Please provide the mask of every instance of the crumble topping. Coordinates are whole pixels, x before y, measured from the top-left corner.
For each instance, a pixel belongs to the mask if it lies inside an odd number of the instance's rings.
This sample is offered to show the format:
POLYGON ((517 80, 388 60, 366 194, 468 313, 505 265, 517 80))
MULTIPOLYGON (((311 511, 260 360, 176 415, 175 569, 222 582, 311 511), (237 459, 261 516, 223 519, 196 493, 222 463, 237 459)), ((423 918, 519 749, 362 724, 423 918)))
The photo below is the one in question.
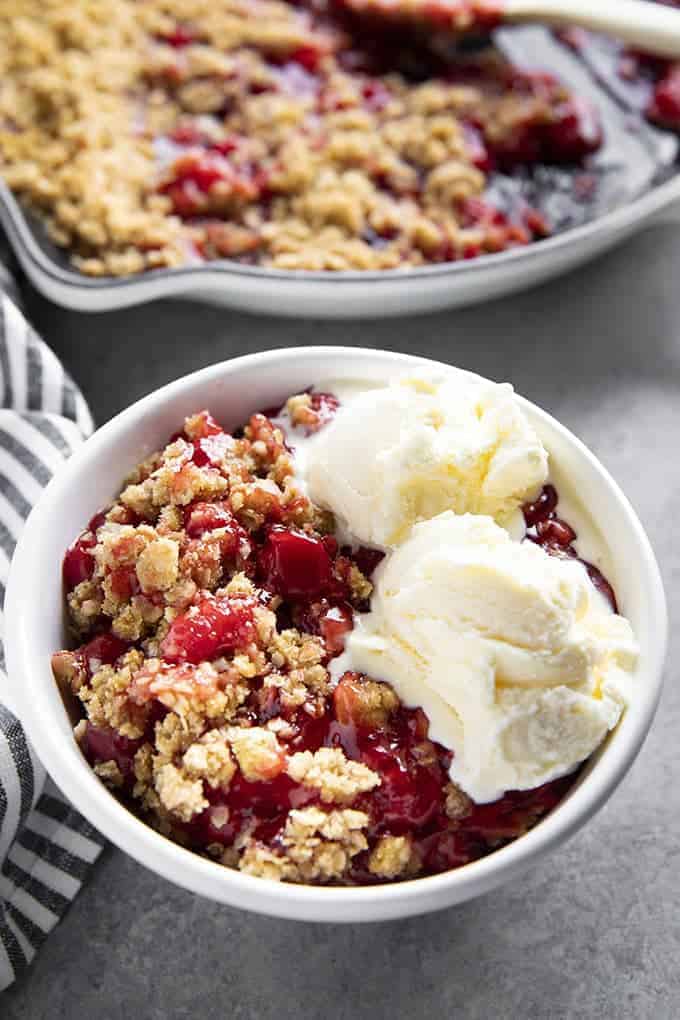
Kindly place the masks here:
POLYGON ((450 783, 446 785, 445 794, 445 810, 448 817, 454 821, 461 820, 470 814, 473 806, 472 802, 468 796, 454 783, 450 783))
POLYGON ((131 473, 114 503, 91 520, 66 552, 63 571, 68 619, 76 648, 55 652, 52 669, 64 697, 76 700, 82 715, 73 731, 85 757, 112 792, 164 835, 228 867, 276 880, 344 884, 390 881, 442 871, 473 860, 523 832, 556 803, 572 779, 506 798, 497 805, 474 805, 447 777, 452 754, 430 740, 423 711, 406 709, 388 683, 351 671, 336 677, 330 667, 372 590, 370 575, 379 559, 374 550, 340 547, 332 518, 286 484, 293 468, 284 433, 289 426, 316 432, 334 414, 339 402, 330 394, 304 393, 291 398, 275 419, 256 413, 232 436, 205 410, 189 417, 178 435, 131 473))
POLYGON ((181 770, 169 763, 161 766, 155 773, 154 780, 156 791, 163 807, 183 821, 188 822, 196 815, 208 807, 208 802, 203 795, 203 785, 200 779, 192 780, 186 777, 181 770))
MULTIPOLYGON (((256 18, 250 0, 144 0, 116 0, 103 19, 98 0, 4 0, 0 4, 0 76, 0 171, 13 192, 43 219, 52 242, 68 251, 75 267, 89 276, 122 276, 220 257, 291 270, 373 270, 465 259, 529 242, 550 232, 543 217, 519 198, 513 209, 501 210, 486 194, 490 171, 545 162, 576 163, 600 144, 596 118, 552 76, 519 71, 490 46, 481 55, 451 58, 438 43, 437 32, 388 25, 387 45, 379 45, 386 26, 365 19, 377 5, 339 4, 324 0, 258 0, 256 18)), ((153 510, 152 485, 138 491, 133 485, 124 502, 144 517, 153 510)))
POLYGON ((348 870, 354 857, 366 849, 367 841, 363 831, 369 820, 364 812, 348 809, 325 812, 315 807, 310 807, 300 810, 291 810, 281 840, 282 848, 280 853, 275 853, 255 841, 247 845, 239 863, 240 870, 269 879, 305 882, 331 882, 341 880, 348 870))
POLYGON ((413 848, 409 837, 386 835, 379 839, 370 854, 368 862, 368 870, 377 877, 385 879, 394 879, 402 875, 406 875, 410 872, 417 872, 418 868, 417 862, 414 858, 413 848))
POLYGON ((359 794, 372 789, 380 784, 380 777, 363 764, 348 760, 340 748, 322 748, 313 753, 310 751, 298 752, 288 759, 287 772, 295 781, 307 786, 316 787, 320 792, 322 801, 328 803, 342 803, 351 802, 359 794))
POLYGON ((250 728, 230 728, 227 732, 227 737, 242 773, 246 779, 253 782, 271 780, 285 769, 285 760, 283 750, 274 732, 261 726, 250 728))
POLYGON ((386 723, 391 713, 399 707, 399 700, 393 689, 384 683, 374 681, 353 673, 345 673, 336 691, 335 699, 338 716, 341 721, 353 721, 367 727, 377 727, 386 723))
POLYGON ((219 730, 211 730, 204 734, 199 740, 192 744, 184 754, 182 760, 185 772, 190 776, 200 779, 205 779, 212 788, 228 786, 236 771, 236 767, 228 745, 225 741, 225 733, 219 730))
POLYGON ((168 538, 161 537, 153 540, 141 553, 136 563, 136 573, 143 593, 148 594, 155 590, 165 591, 173 587, 178 575, 179 553, 178 543, 168 538))
POLYGON ((122 788, 124 782, 124 778, 116 762, 112 760, 109 761, 96 763, 92 769, 95 773, 105 784, 114 788, 122 788))
POLYGON ((142 736, 146 727, 146 713, 143 707, 134 704, 130 697, 130 688, 144 658, 139 651, 133 650, 123 656, 121 667, 117 669, 111 665, 105 665, 95 673, 90 682, 79 687, 76 693, 86 708, 88 719, 95 726, 110 727, 116 730, 124 737, 134 739, 142 736))

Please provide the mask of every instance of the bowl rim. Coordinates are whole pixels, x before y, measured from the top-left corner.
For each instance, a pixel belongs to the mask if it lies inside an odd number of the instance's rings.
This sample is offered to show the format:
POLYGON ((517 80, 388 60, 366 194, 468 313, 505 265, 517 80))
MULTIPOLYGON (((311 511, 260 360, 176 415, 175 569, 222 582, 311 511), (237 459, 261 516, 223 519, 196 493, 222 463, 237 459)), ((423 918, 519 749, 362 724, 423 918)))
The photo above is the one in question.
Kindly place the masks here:
POLYGON ((341 271, 295 270, 245 265, 236 261, 221 259, 199 264, 158 269, 125 277, 89 277, 70 267, 60 265, 42 246, 22 207, 0 176, 0 221, 7 231, 10 240, 28 263, 55 283, 75 291, 100 292, 127 290, 151 286, 167 295, 184 281, 199 280, 211 273, 267 282, 278 280, 311 283, 357 284, 374 282, 401 284, 412 279, 419 281, 451 275, 459 277, 510 265, 528 267, 574 245, 584 244, 599 235, 616 234, 637 223, 641 225, 656 213, 680 199, 680 171, 635 198, 587 222, 523 246, 466 260, 429 265, 377 270, 345 270, 341 271))
MULTIPOLYGON (((367 348, 319 346, 268 350, 220 362, 175 380, 137 401, 109 421, 78 449, 48 484, 26 522, 15 551, 7 587, 5 636, 8 678, 21 677, 23 684, 10 687, 26 732, 48 772, 77 809, 110 840, 146 866, 183 887, 217 901, 276 916, 299 918, 311 907, 348 909, 393 904, 383 916, 402 916, 449 905, 488 890, 516 874, 560 842, 566 840, 601 807, 630 767, 650 728, 661 692, 668 631, 666 600, 659 569, 648 538, 629 501, 601 463, 578 438, 538 406, 518 395, 519 404, 564 439, 600 478, 635 537, 646 576, 639 582, 645 586, 656 630, 654 646, 647 650, 646 678, 625 718, 626 738, 612 741, 586 775, 547 817, 526 834, 484 858, 448 872, 380 886, 330 887, 276 882, 223 867, 163 837, 122 805, 101 783, 84 760, 75 771, 62 758, 63 740, 38 698, 27 703, 22 695, 29 687, 44 688, 49 665, 36 659, 24 613, 27 576, 34 588, 40 572, 33 558, 33 535, 37 534, 52 508, 89 463, 149 413, 177 395, 215 379, 238 378, 239 372, 304 357, 317 359, 321 370, 326 360, 351 359, 355 378, 361 378, 361 362, 448 371, 455 366, 421 357, 367 348), (449 895, 437 904, 437 895, 446 891, 449 895)), ((359 920, 357 916, 333 917, 337 920, 359 920)))

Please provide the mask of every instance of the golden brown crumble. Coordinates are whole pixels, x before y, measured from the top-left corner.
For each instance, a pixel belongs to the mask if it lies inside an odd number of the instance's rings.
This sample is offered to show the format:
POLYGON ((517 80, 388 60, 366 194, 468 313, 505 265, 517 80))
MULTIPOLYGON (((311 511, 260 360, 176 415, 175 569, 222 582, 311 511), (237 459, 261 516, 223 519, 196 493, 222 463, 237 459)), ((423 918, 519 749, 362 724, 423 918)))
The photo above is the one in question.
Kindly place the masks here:
POLYGON ((286 410, 293 425, 298 426, 312 427, 316 425, 318 419, 317 414, 312 407, 311 395, 308 392, 291 396, 286 403, 286 410))
POLYGON ((150 476, 140 483, 128 485, 121 495, 121 502, 137 514, 150 520, 156 520, 160 508, 169 504, 178 507, 185 506, 197 500, 213 499, 228 490, 228 481, 213 467, 199 467, 190 460, 192 449, 183 439, 179 439, 164 450, 162 463, 150 476))
POLYGON ((295 781, 319 789, 323 803, 349 803, 362 793, 372 789, 379 785, 381 781, 379 775, 361 763, 349 760, 340 748, 322 748, 313 753, 309 751, 299 752, 289 758, 286 771, 295 781))
POLYGON ((334 810, 328 813, 314 806, 298 810, 291 810, 281 839, 282 851, 277 854, 253 840, 248 843, 238 865, 240 869, 250 874, 277 880, 330 882, 339 881, 347 874, 353 858, 367 848, 367 840, 362 830, 368 825, 368 816, 363 812, 350 809, 334 810))
POLYGON ((186 773, 193 778, 205 779, 212 788, 228 786, 236 771, 236 767, 227 742, 225 733, 219 730, 211 730, 206 733, 197 741, 192 744, 183 755, 182 762, 186 773))
POLYGON ((327 881, 340 879, 347 870, 353 857, 367 848, 367 841, 363 830, 368 824, 368 816, 363 812, 347 808, 325 812, 315 807, 308 807, 303 809, 290 811, 282 838, 285 853, 297 867, 300 878, 306 881, 320 880, 327 881))
POLYGON ((378 840, 370 854, 368 862, 368 870, 375 876, 387 879, 393 879, 418 869, 417 859, 414 860, 414 853, 412 843, 408 836, 401 836, 385 835, 378 840))
POLYGON ((127 738, 135 739, 142 735, 146 726, 146 710, 132 701, 130 697, 130 689, 133 679, 143 660, 142 654, 137 650, 132 650, 123 657, 121 667, 117 669, 110 665, 103 666, 92 678, 89 684, 80 688, 78 694, 85 707, 89 721, 96 726, 111 727, 127 738))
POLYGON ((245 778, 250 781, 270 781, 285 769, 285 758, 283 749, 279 743, 275 733, 262 727, 241 728, 232 727, 227 730, 227 735, 232 751, 245 778))
POLYGON ((68 606, 71 624, 80 632, 87 633, 100 617, 104 598, 103 590, 97 583, 90 580, 86 580, 79 583, 68 595, 68 606))
POLYGON ((376 727, 384 725, 390 714, 398 708, 399 700, 393 689, 386 684, 371 680, 356 674, 346 674, 336 691, 336 709, 341 723, 352 720, 368 727, 376 727))
POLYGON ((161 803, 165 809, 186 822, 202 811, 208 806, 208 802, 203 795, 203 785, 200 779, 193 780, 186 777, 181 770, 171 764, 164 764, 155 774, 154 778, 155 788, 161 803))
MULTIPOLYGON (((0 169, 10 189, 44 218, 51 240, 68 250, 77 269, 91 276, 121 276, 213 258, 235 258, 290 270, 384 269, 455 259, 533 239, 523 222, 500 228, 489 215, 470 219, 465 202, 481 195, 487 180, 469 124, 480 124, 486 141, 497 145, 521 131, 527 122, 551 125, 568 96, 564 89, 510 87, 511 70, 498 55, 487 56, 468 85, 446 80, 449 68, 433 64, 429 79, 414 84, 395 67, 348 70, 342 51, 361 48, 362 27, 352 43, 343 29, 311 16, 305 6, 273 0, 259 0, 254 18, 250 0, 115 0, 103 18, 99 0, 1 0, 0 5, 0 76, 0 169)), ((151 511, 153 503, 132 487, 125 504, 151 511)))
POLYGON ((205 662, 195 665, 188 664, 176 666, 163 664, 157 659, 147 659, 142 667, 136 672, 129 685, 129 697, 134 703, 143 705, 153 699, 171 710, 183 720, 199 719, 206 720, 229 720, 248 696, 248 687, 231 667, 219 672, 213 664, 205 662))
POLYGON ((462 819, 471 812, 473 805, 469 797, 455 784, 451 782, 446 787, 445 809, 448 817, 455 821, 462 819))
POLYGON ((165 591, 171 588, 177 579, 178 574, 179 552, 178 543, 168 538, 161 537, 154 540, 141 552, 136 564, 136 572, 142 591, 148 593, 155 591, 165 591))

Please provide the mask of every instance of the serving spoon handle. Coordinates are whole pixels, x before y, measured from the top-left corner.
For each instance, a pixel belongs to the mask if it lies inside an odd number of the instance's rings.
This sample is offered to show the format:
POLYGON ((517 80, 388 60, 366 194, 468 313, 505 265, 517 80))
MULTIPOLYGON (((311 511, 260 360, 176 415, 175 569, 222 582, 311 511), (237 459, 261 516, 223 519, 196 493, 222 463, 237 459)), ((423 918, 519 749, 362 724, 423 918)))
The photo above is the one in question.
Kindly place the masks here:
POLYGON ((611 35, 641 50, 672 59, 680 59, 680 10, 644 0, 613 0, 606 2, 599 0, 504 0, 500 5, 500 14, 503 22, 537 22, 561 27, 576 26, 611 35))
POLYGON ((577 26, 614 36, 637 48, 662 57, 680 60, 680 10, 645 0, 338 0, 349 12, 389 22, 409 23, 434 32, 445 32, 457 38, 488 33, 492 28, 502 24, 534 22, 562 27, 577 26))

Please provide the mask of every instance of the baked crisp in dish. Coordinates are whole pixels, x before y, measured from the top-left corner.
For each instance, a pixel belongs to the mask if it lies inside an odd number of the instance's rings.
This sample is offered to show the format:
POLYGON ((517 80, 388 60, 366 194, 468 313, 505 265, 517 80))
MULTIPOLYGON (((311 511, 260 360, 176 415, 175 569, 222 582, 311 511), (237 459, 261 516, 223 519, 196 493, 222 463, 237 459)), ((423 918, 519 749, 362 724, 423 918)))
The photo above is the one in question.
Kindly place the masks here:
MULTIPOLYGON (((478 55, 453 57, 440 36, 411 25, 372 24, 371 5, 321 0, 111 0, 0 0, 0 172, 17 197, 44 220, 50 238, 69 253, 74 266, 89 276, 122 276, 220 258, 289 270, 380 270, 467 259, 530 243, 551 231, 542 215, 518 198, 512 209, 500 209, 486 192, 490 171, 546 163, 577 163, 601 144, 597 115, 550 74, 518 70, 490 47, 478 55)), ((451 14, 446 29, 478 17, 486 28, 494 17, 489 3, 441 4, 451 14)))
MULTIPOLYGON (((474 861, 525 832, 566 794, 576 772, 524 792, 510 792, 491 803, 474 803, 448 776, 453 753, 429 738, 429 720, 420 708, 407 708, 385 680, 336 667, 347 636, 370 601, 373 573, 383 554, 369 548, 339 546, 333 516, 310 501, 295 478, 293 457, 283 431, 315 433, 335 418, 339 403, 330 393, 303 393, 291 398, 279 415, 254 414, 243 429, 229 435, 206 410, 189 417, 167 446, 140 465, 109 509, 96 515, 65 554, 63 569, 69 623, 76 648, 55 653, 52 667, 63 693, 80 707, 75 736, 97 775, 129 807, 166 836, 221 863, 254 875, 297 882, 352 884, 384 882, 440 872, 474 861)), ((575 557, 573 530, 556 516, 557 493, 549 484, 524 511, 528 537, 558 557, 575 557)), ((593 566, 590 578, 614 608, 613 591, 593 566)))

